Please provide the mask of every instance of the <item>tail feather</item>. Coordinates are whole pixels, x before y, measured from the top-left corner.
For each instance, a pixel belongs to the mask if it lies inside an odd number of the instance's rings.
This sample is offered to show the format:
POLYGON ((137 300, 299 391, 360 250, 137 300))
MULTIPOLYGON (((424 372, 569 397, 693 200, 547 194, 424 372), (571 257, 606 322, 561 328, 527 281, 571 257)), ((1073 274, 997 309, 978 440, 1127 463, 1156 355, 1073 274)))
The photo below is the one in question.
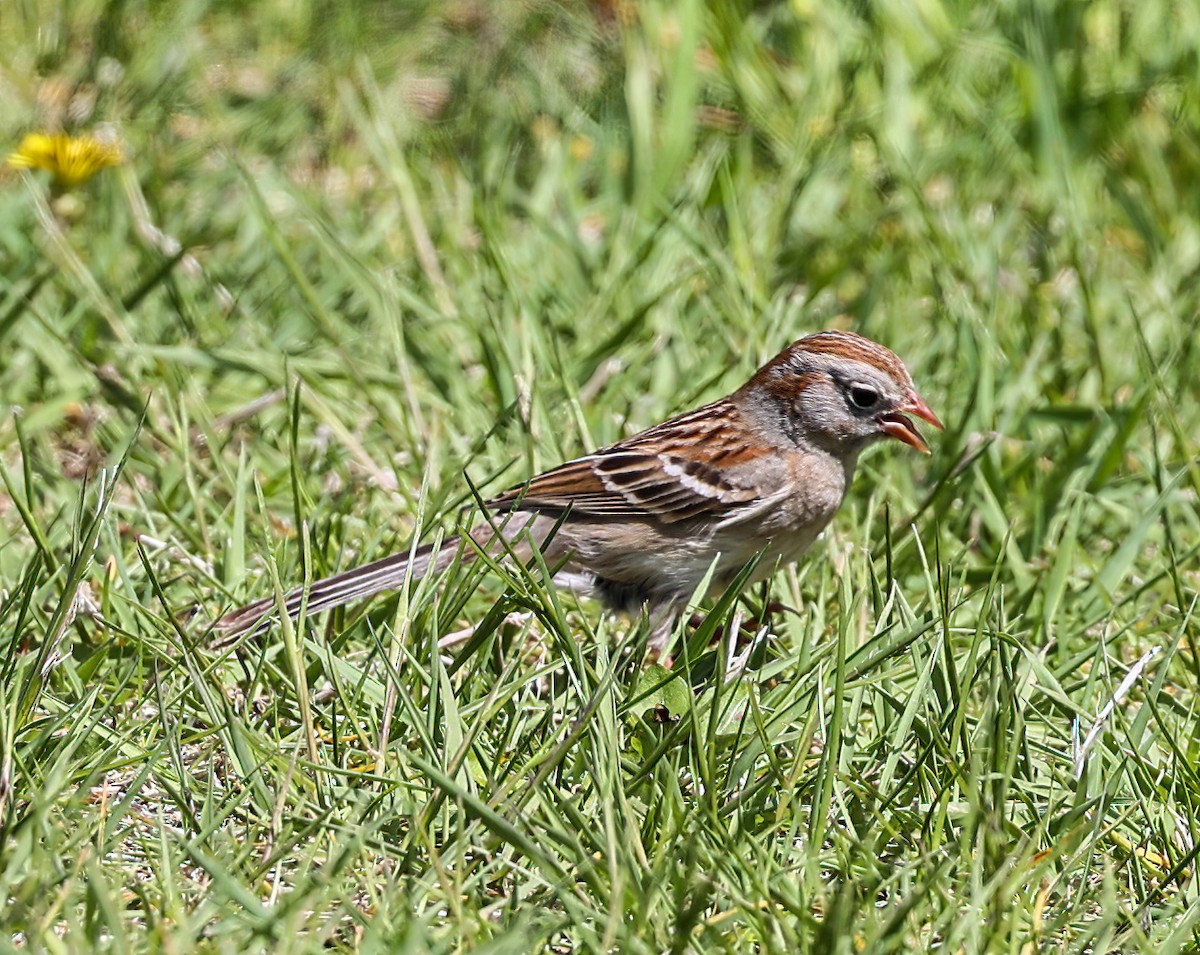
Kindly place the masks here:
MULTIPOLYGON (((306 613, 312 614, 386 591, 397 589, 408 579, 419 580, 431 572, 437 572, 448 566, 461 554, 468 557, 472 552, 461 547, 459 537, 444 541, 435 556, 433 545, 424 545, 413 553, 401 552, 315 582, 308 588, 297 588, 286 595, 284 605, 287 615, 294 619, 298 617, 307 592, 306 613)), ((255 629, 268 618, 276 608, 275 598, 270 597, 258 600, 230 612, 217 621, 216 628, 229 640, 255 629)))

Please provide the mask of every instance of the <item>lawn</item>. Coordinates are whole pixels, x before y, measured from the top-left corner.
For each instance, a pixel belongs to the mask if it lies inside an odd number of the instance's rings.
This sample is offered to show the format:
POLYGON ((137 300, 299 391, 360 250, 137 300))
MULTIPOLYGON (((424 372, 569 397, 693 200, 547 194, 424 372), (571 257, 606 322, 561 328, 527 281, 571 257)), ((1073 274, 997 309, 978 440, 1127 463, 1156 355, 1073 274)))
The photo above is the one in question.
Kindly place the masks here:
POLYGON ((1200 7, 1161 0, 606 2, 189 2, 13 0, 0 9, 0 156, 17 150, 26 134, 61 130, 119 145, 122 161, 79 183, 5 166, 0 190, 0 946, 37 952, 395 952, 1198 952, 1200 415, 1195 324, 1200 296, 1200 7), (211 622, 232 606, 452 532, 484 495, 732 390, 791 340, 821 328, 852 328, 895 349, 946 426, 926 458, 894 444, 866 454, 844 508, 807 558, 737 598, 697 601, 705 622, 679 632, 673 669, 642 666, 646 626, 547 587, 543 566, 454 567, 403 592, 218 647, 211 622), (726 634, 773 601, 787 606, 740 668, 726 634))

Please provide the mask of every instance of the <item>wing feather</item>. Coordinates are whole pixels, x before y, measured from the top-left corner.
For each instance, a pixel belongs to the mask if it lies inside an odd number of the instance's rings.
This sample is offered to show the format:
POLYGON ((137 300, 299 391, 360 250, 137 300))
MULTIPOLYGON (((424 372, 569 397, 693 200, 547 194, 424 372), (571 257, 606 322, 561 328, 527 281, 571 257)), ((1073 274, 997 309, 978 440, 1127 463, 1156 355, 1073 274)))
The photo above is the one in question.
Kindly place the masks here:
POLYGON ((755 458, 759 452, 721 427, 721 416, 737 412, 724 401, 687 414, 603 450, 570 461, 509 490, 487 503, 498 512, 533 511, 584 519, 651 519, 669 524, 705 515, 728 516, 761 499, 760 487, 731 478, 728 470, 707 462, 717 460, 739 463, 755 458))

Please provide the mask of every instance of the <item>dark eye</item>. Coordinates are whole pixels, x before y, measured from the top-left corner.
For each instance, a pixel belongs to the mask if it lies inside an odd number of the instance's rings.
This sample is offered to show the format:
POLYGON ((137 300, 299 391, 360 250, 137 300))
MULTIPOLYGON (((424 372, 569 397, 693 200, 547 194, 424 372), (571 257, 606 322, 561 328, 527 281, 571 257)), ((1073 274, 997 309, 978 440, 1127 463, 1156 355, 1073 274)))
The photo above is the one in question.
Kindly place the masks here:
POLYGON ((865 384, 853 384, 849 387, 848 394, 850 402, 855 408, 865 411, 869 410, 876 406, 880 399, 880 393, 874 388, 865 384))

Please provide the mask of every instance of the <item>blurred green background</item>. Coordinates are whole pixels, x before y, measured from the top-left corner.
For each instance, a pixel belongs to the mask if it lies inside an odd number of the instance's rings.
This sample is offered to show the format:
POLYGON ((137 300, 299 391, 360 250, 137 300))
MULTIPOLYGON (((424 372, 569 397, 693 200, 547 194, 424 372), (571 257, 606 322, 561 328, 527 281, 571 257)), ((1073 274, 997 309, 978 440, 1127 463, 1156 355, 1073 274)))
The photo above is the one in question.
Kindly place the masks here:
MULTIPOLYGON (((0 138, 15 152, 25 133, 63 131, 120 143, 125 161, 70 189, 38 170, 0 177, 0 919, 15 947, 61 951, 397 951, 1196 951, 1199 796, 1195 691, 1200 418, 1193 337, 1200 258, 1200 7, 1157 0, 960 2, 291 2, 12 1, 0 9, 0 138), (454 572, 408 595, 216 652, 205 630, 221 609, 397 549, 451 527, 470 500, 730 390, 795 337, 824 327, 851 327, 894 348, 948 428, 927 460, 892 449, 867 456, 843 511, 808 560, 748 597, 748 613, 773 598, 793 607, 743 671, 725 676, 726 644, 700 638, 673 678, 622 653, 639 628, 547 591, 536 571, 454 572)), ((707 628, 724 628, 739 608, 720 604, 707 628)))

